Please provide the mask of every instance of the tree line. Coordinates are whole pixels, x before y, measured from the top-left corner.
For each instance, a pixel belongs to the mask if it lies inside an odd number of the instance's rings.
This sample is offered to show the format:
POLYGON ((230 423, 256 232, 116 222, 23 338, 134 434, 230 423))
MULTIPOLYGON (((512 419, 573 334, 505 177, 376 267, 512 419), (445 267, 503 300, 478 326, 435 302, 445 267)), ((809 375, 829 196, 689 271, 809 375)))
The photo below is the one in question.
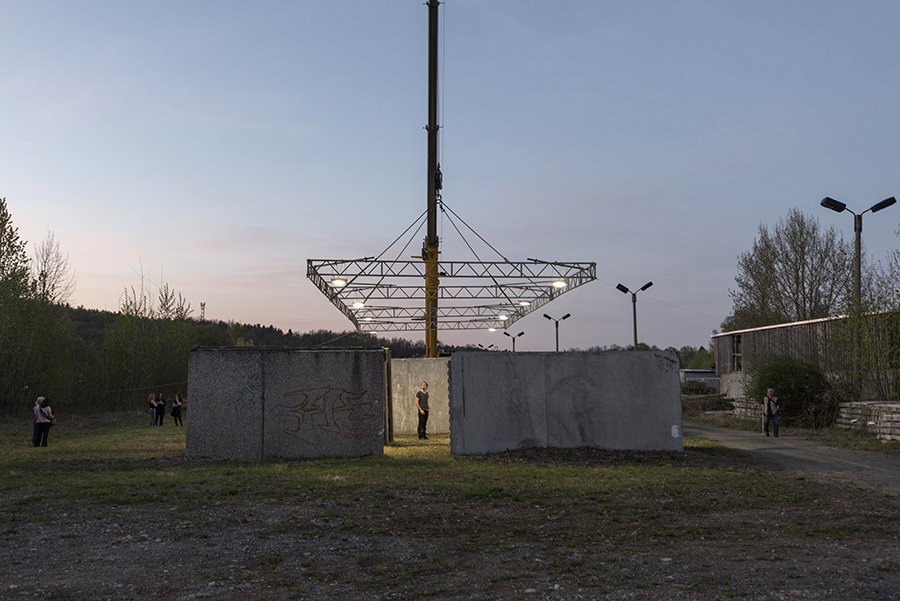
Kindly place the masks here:
POLYGON ((862 298, 856 299, 853 291, 855 250, 834 225, 822 228, 818 219, 793 208, 771 228, 761 223, 751 249, 739 255, 735 280, 737 287, 729 291, 733 309, 720 326, 723 332, 851 314, 860 302, 863 309, 874 311, 897 310, 900 285, 900 250, 892 250, 883 262, 873 259, 863 250, 861 254, 862 298))
MULTIPOLYGON (((271 348, 389 348, 393 359, 425 356, 425 341, 411 341, 404 338, 385 338, 357 331, 338 332, 322 329, 300 333, 264 325, 196 319, 188 301, 164 282, 152 283, 142 274, 137 285, 124 289, 117 312, 70 306, 76 278, 52 231, 37 247, 30 258, 13 222, 5 198, 0 198, 0 415, 24 415, 30 412, 37 396, 45 396, 62 411, 86 413, 98 411, 144 409, 150 393, 163 393, 167 398, 186 393, 189 350, 196 346, 249 346, 271 348)), ((703 348, 684 347, 675 351, 683 367, 711 367, 713 355, 703 348)), ((439 343, 439 352, 448 353, 458 349, 479 350, 473 345, 458 347, 439 343)), ((588 351, 628 349, 614 345, 610 347, 594 347, 588 351)))
POLYGON ((833 225, 823 229, 817 219, 794 208, 772 228, 760 223, 752 248, 738 256, 735 290, 731 290, 732 310, 720 326, 726 332, 824 318, 833 318, 822 331, 827 332, 817 344, 808 346, 798 357, 799 347, 781 356, 773 356, 765 350, 751 362, 746 393, 757 398, 778 381, 781 391, 798 388, 797 412, 803 411, 809 425, 827 425, 836 414, 838 401, 875 400, 894 403, 900 396, 900 251, 893 249, 882 262, 861 251, 860 263, 861 289, 858 297, 854 288, 856 250, 833 225))

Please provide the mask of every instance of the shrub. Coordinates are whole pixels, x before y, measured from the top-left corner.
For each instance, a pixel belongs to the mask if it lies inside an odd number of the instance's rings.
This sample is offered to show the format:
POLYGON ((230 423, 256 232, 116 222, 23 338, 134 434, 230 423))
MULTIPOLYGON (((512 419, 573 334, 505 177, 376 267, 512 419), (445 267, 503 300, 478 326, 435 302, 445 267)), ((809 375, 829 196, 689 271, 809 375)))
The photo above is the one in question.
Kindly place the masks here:
POLYGON ((830 385, 819 367, 815 364, 784 356, 777 356, 761 360, 751 371, 745 390, 746 397, 758 400, 761 405, 768 388, 772 388, 780 402, 782 419, 786 424, 790 423, 804 427, 821 428, 830 426, 838 415, 838 395, 832 394, 830 385))

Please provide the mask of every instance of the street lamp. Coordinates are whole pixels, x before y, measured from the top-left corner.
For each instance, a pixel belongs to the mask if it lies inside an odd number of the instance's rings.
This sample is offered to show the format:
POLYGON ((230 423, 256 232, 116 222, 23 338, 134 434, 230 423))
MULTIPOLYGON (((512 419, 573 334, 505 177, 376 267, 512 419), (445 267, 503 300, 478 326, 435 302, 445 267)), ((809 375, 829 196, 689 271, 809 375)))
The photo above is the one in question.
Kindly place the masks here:
POLYGON ((488 347, 484 347, 482 344, 478 343, 478 346, 482 349, 487 351, 491 351, 495 346, 494 344, 489 345, 488 347))
POLYGON ((854 215, 855 247, 855 258, 854 289, 855 301, 858 303, 861 299, 861 246, 862 218, 863 214, 870 211, 875 213, 896 203, 895 197, 890 197, 874 205, 865 211, 858 214, 847 208, 846 204, 826 196, 821 202, 821 206, 840 213, 846 210, 854 215))
POLYGON ((516 338, 520 337, 524 335, 524 331, 514 336, 510 335, 508 332, 504 331, 503 334, 512 339, 512 352, 515 352, 515 348, 516 338))
POLYGON ((542 315, 547 319, 555 322, 556 336, 556 352, 559 352, 559 338, 558 334, 559 322, 565 320, 572 315, 568 313, 557 320, 546 314, 542 315))
POLYGON ((636 306, 638 292, 644 291, 653 285, 652 280, 635 292, 632 292, 626 287, 620 283, 615 287, 620 291, 626 294, 631 293, 633 305, 633 318, 634 340, 634 350, 636 351, 638 347, 637 319, 636 306))
MULTIPOLYGON (((879 202, 858 214, 847 208, 846 204, 829 197, 825 197, 820 204, 824 207, 839 213, 846 210, 854 215, 855 249, 854 282, 854 302, 858 308, 861 308, 861 248, 862 216, 867 212, 875 213, 896 203, 896 199, 891 197, 879 202)), ((854 365, 853 374, 854 386, 857 394, 861 396, 861 380, 859 372, 859 365, 854 365)), ((860 336, 859 329, 862 324, 857 324, 854 340, 854 349, 855 357, 860 358, 860 336)))

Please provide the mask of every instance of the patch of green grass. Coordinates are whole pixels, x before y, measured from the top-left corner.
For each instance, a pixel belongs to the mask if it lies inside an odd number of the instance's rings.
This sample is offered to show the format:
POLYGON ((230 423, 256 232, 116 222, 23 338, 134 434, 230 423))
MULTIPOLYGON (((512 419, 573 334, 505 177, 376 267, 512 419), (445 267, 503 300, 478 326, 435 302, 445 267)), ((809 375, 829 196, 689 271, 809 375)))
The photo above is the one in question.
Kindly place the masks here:
POLYGON ((847 430, 834 427, 818 430, 805 431, 807 438, 821 444, 836 448, 877 452, 891 455, 900 456, 900 441, 884 441, 877 439, 874 433, 857 430, 847 430))
POLYGON ((282 562, 284 558, 280 554, 270 553, 266 553, 260 560, 260 565, 264 567, 272 568, 276 566, 282 562))

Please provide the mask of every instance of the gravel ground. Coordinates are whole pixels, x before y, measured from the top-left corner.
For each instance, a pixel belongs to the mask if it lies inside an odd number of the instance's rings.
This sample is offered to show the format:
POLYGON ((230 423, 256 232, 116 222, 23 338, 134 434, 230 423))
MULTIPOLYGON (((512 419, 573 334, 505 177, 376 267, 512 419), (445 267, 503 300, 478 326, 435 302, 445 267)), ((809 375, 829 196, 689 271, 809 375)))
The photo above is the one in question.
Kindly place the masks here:
MULTIPOLYGON (((844 483, 826 489, 821 512, 781 507, 755 513, 724 508, 678 518, 677 535, 639 536, 611 535, 606 531, 586 531, 564 544, 538 527, 534 536, 494 531, 489 545, 465 527, 473 520, 491 527, 506 512, 518 510, 512 503, 466 507, 447 503, 425 492, 396 502, 373 516, 365 502, 341 501, 248 502, 237 499, 184 511, 155 504, 94 510, 84 507, 35 508, 35 514, 5 519, 0 540, 0 599, 115 600, 142 599, 474 599, 847 599, 900 599, 900 540, 898 536, 898 499, 892 494, 844 483), (425 503, 431 510, 419 530, 406 524, 401 535, 386 534, 390 520, 400 520, 411 505, 425 503)), ((792 481, 803 475, 750 456, 734 460, 772 471, 773 480, 792 481)), ((564 518, 546 507, 548 528, 564 518)))

